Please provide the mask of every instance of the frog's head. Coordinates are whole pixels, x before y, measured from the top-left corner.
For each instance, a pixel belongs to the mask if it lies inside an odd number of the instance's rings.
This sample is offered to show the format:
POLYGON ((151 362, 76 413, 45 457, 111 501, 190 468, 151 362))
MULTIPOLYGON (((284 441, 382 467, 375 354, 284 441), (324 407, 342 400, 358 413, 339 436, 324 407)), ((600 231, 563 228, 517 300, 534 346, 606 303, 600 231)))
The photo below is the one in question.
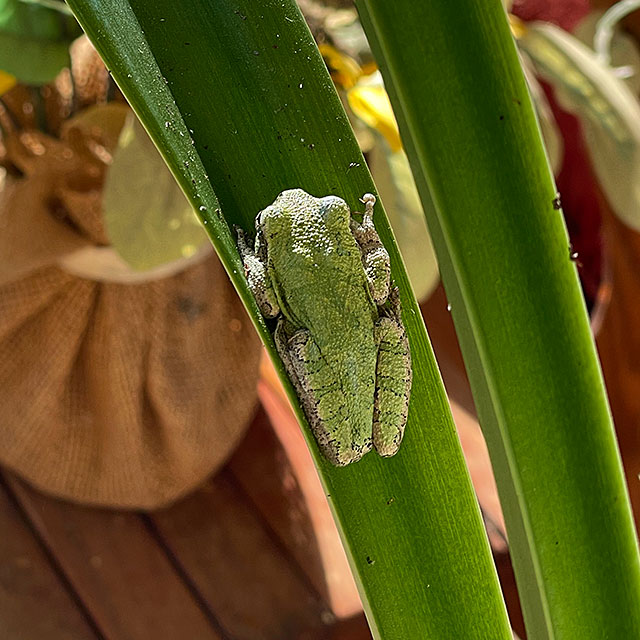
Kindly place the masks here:
POLYGON ((276 199, 273 204, 261 211, 256 218, 256 228, 258 232, 262 232, 269 242, 281 234, 289 236, 294 228, 308 229, 314 219, 329 229, 348 227, 350 220, 350 211, 345 201, 336 196, 328 196, 321 198, 317 198, 300 189, 290 189, 282 192, 276 199))
POLYGON ((342 198, 335 196, 327 196, 319 200, 320 210, 325 220, 326 224, 329 229, 333 229, 349 227, 351 215, 350 209, 346 203, 342 198))

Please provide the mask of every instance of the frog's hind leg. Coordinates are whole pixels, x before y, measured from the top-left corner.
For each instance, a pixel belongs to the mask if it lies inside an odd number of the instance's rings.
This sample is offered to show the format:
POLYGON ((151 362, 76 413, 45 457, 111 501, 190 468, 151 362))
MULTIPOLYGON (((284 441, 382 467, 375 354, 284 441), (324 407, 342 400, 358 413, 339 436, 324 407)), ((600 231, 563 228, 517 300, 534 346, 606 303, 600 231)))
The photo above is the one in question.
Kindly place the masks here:
POLYGON ((381 305, 385 303, 388 297, 390 288, 390 258, 378 235, 373 222, 373 211, 376 199, 372 194, 364 194, 362 201, 365 205, 362 225, 351 219, 351 230, 361 250, 363 266, 367 277, 372 298, 377 305, 381 305))
POLYGON ((407 419, 412 376, 410 352, 406 333, 399 319, 400 313, 397 290, 393 289, 391 297, 391 308, 389 315, 379 319, 375 327, 376 340, 378 344, 378 355, 376 369, 376 384, 373 431, 373 443, 380 456, 392 456, 398 451, 404 432, 407 419))
POLYGON ((343 466, 359 459, 372 448, 371 437, 365 438, 363 442, 350 435, 351 425, 343 391, 308 330, 301 328, 288 337, 284 322, 279 322, 274 335, 276 346, 302 405, 316 440, 325 457, 336 466, 343 466))

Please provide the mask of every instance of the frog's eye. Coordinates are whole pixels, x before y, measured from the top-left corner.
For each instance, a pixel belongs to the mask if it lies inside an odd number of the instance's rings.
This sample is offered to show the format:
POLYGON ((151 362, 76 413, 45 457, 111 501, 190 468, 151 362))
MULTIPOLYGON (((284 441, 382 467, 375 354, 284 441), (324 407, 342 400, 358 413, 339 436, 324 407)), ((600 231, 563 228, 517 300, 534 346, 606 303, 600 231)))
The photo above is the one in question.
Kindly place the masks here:
POLYGON ((283 230, 283 226, 287 224, 283 217, 283 212, 279 207, 272 205, 259 212, 255 219, 256 231, 272 238, 283 230))
POLYGON ((274 209, 271 205, 258 213, 255 220, 256 229, 259 230, 263 228, 267 223, 269 219, 274 217, 274 209))
POLYGON ((350 215, 350 211, 348 206, 344 200, 336 196, 328 196, 323 199, 323 211, 327 224, 344 222, 349 223, 350 215))

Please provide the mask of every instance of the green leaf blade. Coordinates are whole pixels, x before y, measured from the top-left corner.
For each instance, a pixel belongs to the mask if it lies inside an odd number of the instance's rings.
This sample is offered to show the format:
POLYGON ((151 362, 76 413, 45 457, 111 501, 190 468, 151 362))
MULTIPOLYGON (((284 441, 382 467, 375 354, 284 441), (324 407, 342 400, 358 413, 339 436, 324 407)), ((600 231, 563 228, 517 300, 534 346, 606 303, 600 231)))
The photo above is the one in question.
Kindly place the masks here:
POLYGON ((364 0, 359 4, 365 27, 379 58, 423 198, 435 200, 436 210, 428 219, 498 483, 529 635, 533 638, 631 638, 640 635, 640 574, 636 539, 604 388, 562 217, 553 207, 555 193, 530 100, 500 2, 423 3, 364 0))
MULTIPOLYGON (((216 248, 278 368, 302 424, 306 423, 277 357, 269 331, 247 287, 228 223, 252 229, 255 215, 285 189, 299 186, 314 195, 340 194, 354 210, 359 209, 358 197, 376 191, 325 66, 293 1, 240 2, 195 0, 177 4, 171 1, 72 0, 71 5, 201 217, 216 248)), ((337 518, 375 637, 389 639, 417 638, 510 638, 508 623, 486 537, 429 341, 390 229, 378 203, 375 216, 378 231, 391 254, 393 276, 400 289, 415 369, 409 421, 401 450, 395 457, 383 460, 374 453, 346 468, 335 468, 321 457, 308 428, 303 429, 337 518)))

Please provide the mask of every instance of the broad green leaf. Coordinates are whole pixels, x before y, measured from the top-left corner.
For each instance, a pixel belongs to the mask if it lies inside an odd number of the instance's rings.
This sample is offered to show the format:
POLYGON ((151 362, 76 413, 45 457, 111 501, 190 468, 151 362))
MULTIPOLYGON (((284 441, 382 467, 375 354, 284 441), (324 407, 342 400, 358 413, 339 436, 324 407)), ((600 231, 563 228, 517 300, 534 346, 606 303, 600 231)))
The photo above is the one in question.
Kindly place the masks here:
POLYGON ((562 106, 580 118, 596 174, 616 214, 633 229, 640 231, 640 104, 637 96, 621 77, 616 76, 613 69, 600 61, 592 50, 573 36, 553 25, 539 23, 523 29, 518 41, 521 48, 528 54, 539 74, 554 87, 562 106))
POLYGON ((69 44, 81 34, 81 30, 63 2, 51 1, 47 3, 29 2, 22 0, 0 0, 0 69, 14 76, 22 83, 37 85, 44 84, 54 79, 61 69, 69 65, 69 44))
POLYGON ((338 194, 356 211, 362 194, 376 190, 322 59, 293 0, 216 0, 185 0, 69 0, 72 7, 201 218, 220 257, 273 358, 298 415, 340 529, 374 637, 386 639, 431 638, 499 639, 511 636, 486 536, 427 335, 382 206, 376 206, 376 226, 391 255, 393 277, 400 289, 414 366, 414 379, 407 432, 399 454, 384 460, 374 453, 345 468, 335 468, 321 456, 277 356, 270 333, 249 292, 228 223, 252 230, 256 214, 286 188, 299 187, 316 196, 338 194))
POLYGON ((177 259, 193 257, 208 239, 189 202, 185 197, 155 146, 135 115, 130 112, 125 122, 105 180, 103 205, 104 219, 108 236, 114 248, 134 270, 147 270, 177 259))
POLYGON ((569 639, 640 638, 640 561, 629 503, 604 386, 563 218, 555 206, 556 192, 531 101, 503 7, 499 0, 417 1, 362 0, 357 2, 365 28, 382 71, 421 196, 436 206, 425 210, 500 493, 529 639, 569 639))

